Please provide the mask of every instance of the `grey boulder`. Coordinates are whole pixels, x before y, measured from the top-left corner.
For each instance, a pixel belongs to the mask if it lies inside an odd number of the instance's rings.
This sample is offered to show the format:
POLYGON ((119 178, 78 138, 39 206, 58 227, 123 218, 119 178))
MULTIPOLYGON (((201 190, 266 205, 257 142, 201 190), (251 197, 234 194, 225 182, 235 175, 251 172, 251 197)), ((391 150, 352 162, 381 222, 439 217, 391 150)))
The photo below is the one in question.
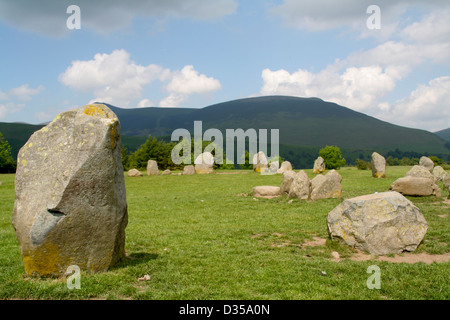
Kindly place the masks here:
POLYGON ((90 272, 101 272, 106 270, 124 257, 125 231, 128 220, 126 194, 121 154, 120 124, 116 115, 104 105, 95 104, 59 114, 52 122, 33 134, 19 152, 15 186, 15 200, 12 221, 19 244, 25 270, 28 275, 43 276, 62 276, 70 265, 76 265, 82 270, 90 272))
POLYGON ((390 191, 381 193, 366 195, 346 200, 333 209, 328 215, 327 220, 327 230, 332 240, 341 242, 358 249, 364 250, 372 254, 379 255, 396 254, 406 251, 414 251, 422 241, 428 229, 428 224, 420 210, 414 204, 399 193, 390 191))

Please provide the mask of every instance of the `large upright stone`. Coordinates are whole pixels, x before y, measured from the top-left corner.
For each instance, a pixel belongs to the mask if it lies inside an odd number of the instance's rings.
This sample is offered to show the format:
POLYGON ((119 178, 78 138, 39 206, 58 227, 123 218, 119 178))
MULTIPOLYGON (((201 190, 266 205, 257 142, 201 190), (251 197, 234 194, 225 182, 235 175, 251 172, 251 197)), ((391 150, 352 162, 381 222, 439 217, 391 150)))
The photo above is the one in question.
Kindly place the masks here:
POLYGON ((289 192, 291 188, 292 183, 296 175, 296 173, 292 170, 290 170, 283 173, 283 179, 282 183, 280 187, 280 194, 289 194, 289 192))
POLYGON ((198 174, 208 174, 213 173, 214 159, 213 155, 209 152, 204 152, 197 157, 194 162, 195 166, 195 172, 198 174))
POLYGON ((405 175, 405 176, 409 176, 416 177, 426 178, 430 179, 434 181, 437 181, 437 179, 426 167, 418 165, 414 165, 405 175))
POLYGON ((423 166, 429 170, 431 172, 433 171, 434 165, 433 161, 429 158, 425 156, 422 156, 419 161, 419 165, 423 166))
POLYGON ((435 176, 438 181, 443 181, 444 178, 447 173, 446 172, 441 166, 435 166, 432 172, 433 176, 435 176))
POLYGON ((378 153, 374 152, 371 157, 372 158, 371 162, 372 170, 372 176, 376 178, 385 178, 386 176, 386 161, 384 157, 378 153))
POLYGON ((293 170, 292 164, 288 161, 283 161, 280 167, 277 171, 277 173, 286 173, 284 172, 289 171, 293 170))
POLYGON ((158 164, 157 166, 157 161, 153 160, 149 160, 147 166, 147 174, 148 176, 153 175, 158 175, 159 173, 158 164))
POLYGON ((46 276, 59 276, 64 274, 69 266, 76 265, 82 270, 93 272, 104 271, 124 257, 125 229, 128 220, 126 194, 121 154, 120 124, 116 115, 105 105, 98 104, 86 106, 60 114, 48 125, 32 135, 28 141, 19 151, 17 172, 15 183, 15 202, 12 222, 16 233, 27 275, 46 276))
POLYGON ((313 169, 313 173, 316 174, 324 173, 326 171, 326 167, 323 158, 319 156, 316 160, 315 160, 313 169))
POLYGON ((305 171, 302 170, 295 174, 289 192, 289 197, 296 198, 304 200, 308 200, 310 196, 311 190, 311 182, 308 176, 305 171))
POLYGON ((420 210, 410 201, 397 192, 385 192, 374 194, 366 195, 346 200, 333 209, 328 215, 327 220, 327 230, 332 240, 343 242, 352 247, 364 250, 376 255, 383 255, 399 253, 406 251, 414 251, 422 241, 428 229, 428 224, 420 210))
POLYGON ((442 180, 444 188, 449 192, 448 198, 450 198, 450 174, 447 173, 442 180))
POLYGON ((325 175, 318 175, 311 180, 311 197, 310 195, 311 200, 315 200, 329 198, 339 198, 342 193, 342 189, 341 184, 342 178, 340 174, 335 170, 331 170, 325 175))
POLYGON ((277 173, 277 172, 279 168, 279 161, 274 161, 272 162, 271 162, 269 167, 268 170, 271 173, 277 173))
POLYGON ((256 172, 266 172, 268 169, 268 160, 264 152, 262 151, 259 152, 253 156, 253 162, 252 160, 253 166, 253 170, 256 172))

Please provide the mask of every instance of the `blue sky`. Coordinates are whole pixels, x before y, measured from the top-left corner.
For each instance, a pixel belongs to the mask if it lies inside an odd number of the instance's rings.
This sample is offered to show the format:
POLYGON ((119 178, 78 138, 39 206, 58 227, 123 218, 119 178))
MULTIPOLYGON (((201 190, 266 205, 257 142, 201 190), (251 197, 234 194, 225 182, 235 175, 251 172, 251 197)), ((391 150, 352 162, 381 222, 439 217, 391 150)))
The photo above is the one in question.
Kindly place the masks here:
POLYGON ((445 0, 376 1, 354 0, 331 1, 267 0, 128 0, 67 1, 63 0, 0 0, 0 121, 38 123, 52 120, 59 113, 98 100, 124 108, 149 107, 181 107, 200 108, 217 103, 241 98, 275 94, 322 98, 395 124, 434 131, 450 127, 450 2, 445 0), (81 29, 68 29, 67 22, 76 17, 73 11, 67 12, 69 5, 78 5, 81 29), (367 20, 374 17, 379 24, 379 29, 368 29, 367 20), (379 8, 379 17, 366 10, 372 4, 379 8))

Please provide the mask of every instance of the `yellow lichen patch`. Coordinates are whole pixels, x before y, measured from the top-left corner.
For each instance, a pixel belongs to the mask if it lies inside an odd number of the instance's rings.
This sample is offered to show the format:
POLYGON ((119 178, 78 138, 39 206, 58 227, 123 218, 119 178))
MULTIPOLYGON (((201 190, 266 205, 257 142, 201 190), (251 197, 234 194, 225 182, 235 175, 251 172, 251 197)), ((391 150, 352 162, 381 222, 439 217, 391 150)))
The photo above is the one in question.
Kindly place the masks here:
POLYGON ((28 163, 28 161, 24 159, 22 160, 21 161, 22 166, 24 166, 25 167, 28 163))
POLYGON ((40 275, 38 276, 54 275, 60 273, 59 266, 63 265, 58 246, 52 243, 48 243, 43 245, 36 250, 35 251, 24 254, 23 259, 25 269, 28 275, 40 275))
POLYGON ((114 149, 116 144, 116 135, 117 131, 116 129, 116 125, 113 123, 111 126, 110 134, 111 142, 111 149, 114 149))
POLYGON ((84 114, 92 116, 106 117, 106 114, 102 108, 97 105, 86 105, 84 108, 84 114))
POLYGON ((49 128, 48 127, 44 127, 40 130, 43 132, 45 132, 49 131, 49 128))

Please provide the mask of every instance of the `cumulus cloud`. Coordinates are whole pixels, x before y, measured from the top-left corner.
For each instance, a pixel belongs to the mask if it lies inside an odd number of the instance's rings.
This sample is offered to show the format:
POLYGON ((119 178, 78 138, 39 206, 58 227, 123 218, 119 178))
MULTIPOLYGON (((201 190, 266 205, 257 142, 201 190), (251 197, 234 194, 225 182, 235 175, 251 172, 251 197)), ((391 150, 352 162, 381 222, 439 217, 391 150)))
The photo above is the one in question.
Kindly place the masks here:
POLYGON ((81 28, 87 28, 99 33, 107 33, 130 26, 131 22, 138 16, 148 18, 181 18, 185 17, 198 20, 214 20, 236 12, 237 5, 234 0, 217 0, 213 1, 205 0, 171 0, 167 1, 155 0, 130 0, 126 1, 116 0, 79 0, 75 2, 68 0, 22 0, 18 1, 0 0, 0 21, 23 30, 31 31, 50 36, 59 37, 68 33, 66 22, 70 15, 66 13, 67 7, 74 4, 80 6, 81 16, 81 28))
POLYGON ((165 88, 169 92, 169 96, 160 102, 160 106, 167 107, 179 106, 182 102, 186 101, 189 95, 194 94, 201 94, 216 91, 222 88, 218 80, 203 74, 199 74, 192 65, 187 65, 182 70, 175 72, 171 80, 165 88))
POLYGON ((436 131, 448 127, 450 123, 450 108, 448 107, 450 99, 450 75, 433 79, 427 84, 419 85, 409 96, 394 103, 392 105, 386 102, 380 103, 380 110, 379 117, 383 119, 396 119, 398 123, 406 126, 417 127, 425 127, 432 131, 436 131))
POLYGON ((152 64, 145 66, 137 64, 130 59, 130 54, 124 50, 115 50, 110 54, 96 54, 92 60, 82 61, 74 61, 59 77, 59 81, 69 87, 76 90, 90 93, 95 96, 91 101, 99 101, 108 102, 123 107, 134 107, 136 100, 141 99, 137 104, 138 107, 145 107, 154 106, 154 102, 146 98, 142 99, 143 92, 152 82, 167 83, 166 90, 170 95, 160 102, 160 106, 178 106, 192 94, 205 93, 220 89, 221 85, 219 81, 203 74, 199 74, 192 65, 188 65, 179 71, 173 71, 158 65, 152 64))
POLYGON ((33 96, 38 94, 45 89, 43 86, 39 86, 36 88, 30 88, 28 84, 27 84, 11 89, 6 92, 0 91, 0 119, 4 119, 10 114, 15 113, 21 110, 26 106, 23 102, 31 100, 33 96))
POLYGON ((285 70, 272 71, 268 69, 263 70, 262 74, 263 84, 261 94, 266 95, 280 94, 298 96, 317 97, 346 106, 358 111, 368 111, 376 103, 379 98, 392 90, 395 86, 395 81, 398 75, 387 70, 383 70, 380 66, 369 66, 360 68, 352 67, 346 68, 342 73, 337 72, 332 67, 315 74, 301 69, 295 72, 291 73, 285 70))

